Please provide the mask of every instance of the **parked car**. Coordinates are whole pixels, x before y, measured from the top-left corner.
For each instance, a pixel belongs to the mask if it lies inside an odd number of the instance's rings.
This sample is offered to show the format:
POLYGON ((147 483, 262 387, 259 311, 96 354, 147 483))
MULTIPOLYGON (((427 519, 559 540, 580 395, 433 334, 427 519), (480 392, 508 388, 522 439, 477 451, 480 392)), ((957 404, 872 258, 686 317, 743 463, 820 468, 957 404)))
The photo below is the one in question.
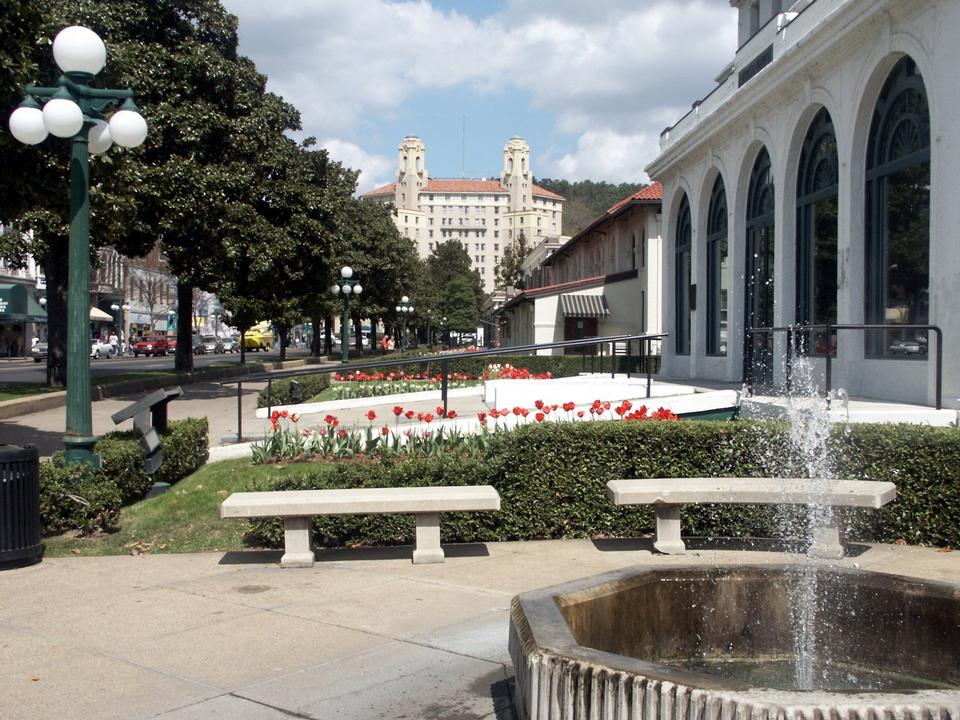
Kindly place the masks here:
POLYGON ((208 353, 219 354, 224 352, 223 347, 223 341, 219 338, 213 335, 202 335, 201 340, 205 348, 205 352, 208 353))
POLYGON ((31 355, 36 363, 38 363, 47 358, 48 354, 48 343, 41 341, 36 343, 31 350, 31 355))
POLYGON ((170 352, 175 350, 176 346, 176 341, 175 336, 159 335, 146 335, 134 342, 133 348, 134 356, 138 358, 141 353, 147 356, 159 356, 166 355, 170 352))
POLYGON ((192 352, 194 355, 199 354, 206 354, 207 350, 206 345, 200 335, 193 335, 191 340, 192 346, 192 352))
POLYGON ((891 354, 914 355, 926 355, 927 351, 927 344, 926 339, 919 339, 911 340, 904 339, 893 342, 889 349, 891 354))
POLYGON ((234 337, 222 338, 222 353, 232 353, 239 352, 240 349, 238 340, 234 337))
POLYGON ((91 342, 90 357, 98 359, 102 357, 111 358, 114 354, 114 346, 108 343, 95 338, 91 342))

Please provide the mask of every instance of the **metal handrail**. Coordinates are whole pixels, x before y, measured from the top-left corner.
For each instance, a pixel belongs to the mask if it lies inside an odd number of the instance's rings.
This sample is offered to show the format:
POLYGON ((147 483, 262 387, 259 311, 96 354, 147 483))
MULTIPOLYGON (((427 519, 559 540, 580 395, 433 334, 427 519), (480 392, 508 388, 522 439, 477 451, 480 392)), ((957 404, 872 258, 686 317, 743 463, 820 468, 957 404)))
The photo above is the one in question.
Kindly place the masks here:
MULTIPOLYGON (((936 339, 935 368, 935 409, 942 409, 943 332, 939 326, 927 324, 831 324, 809 325, 799 325, 749 328, 747 332, 750 336, 762 333, 786 332, 787 336, 787 352, 785 360, 785 385, 788 391, 791 387, 792 373, 792 358, 795 351, 798 356, 802 352, 794 347, 797 334, 822 331, 828 335, 828 350, 825 354, 825 391, 829 405, 832 388, 832 360, 833 336, 836 331, 845 330, 876 331, 901 330, 918 330, 935 333, 936 339)), ((743 381, 744 386, 752 386, 754 360, 754 345, 751 341, 747 348, 747 357, 744 364, 743 381)))
POLYGON ((267 409, 269 414, 272 409, 272 380, 309 375, 326 374, 439 362, 441 366, 441 392, 444 414, 448 409, 449 361, 467 358, 488 357, 534 353, 540 350, 573 347, 584 347, 611 344, 611 378, 615 376, 617 357, 612 350, 615 343, 626 343, 627 377, 631 376, 632 355, 630 350, 632 341, 637 341, 641 351, 639 356, 646 371, 646 398, 651 396, 652 382, 651 343, 668 337, 668 333, 643 333, 593 337, 563 341, 496 348, 483 350, 451 352, 405 358, 379 360, 347 365, 313 366, 273 372, 248 375, 243 377, 221 380, 220 385, 237 384, 237 396, 238 442, 242 441, 242 386, 244 382, 267 381, 267 409))

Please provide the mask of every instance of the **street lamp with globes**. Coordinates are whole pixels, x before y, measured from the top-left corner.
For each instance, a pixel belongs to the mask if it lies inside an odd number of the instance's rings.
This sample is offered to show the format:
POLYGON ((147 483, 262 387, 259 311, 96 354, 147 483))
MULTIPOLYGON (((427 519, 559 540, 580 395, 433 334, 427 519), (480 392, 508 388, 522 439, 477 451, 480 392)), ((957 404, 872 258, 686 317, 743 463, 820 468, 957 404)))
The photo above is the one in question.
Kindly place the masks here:
POLYGON ((343 309, 341 323, 341 363, 349 363, 349 329, 350 321, 349 304, 351 295, 360 295, 364 289, 358 280, 352 280, 353 270, 348 266, 343 266, 340 271, 340 279, 331 286, 330 290, 333 295, 341 295, 343 302, 343 309))
POLYGON ((71 141, 70 182, 70 225, 68 265, 67 332, 67 378, 65 464, 85 463, 99 465, 99 458, 93 451, 92 422, 87 330, 89 323, 89 172, 88 153, 99 154, 109 149, 113 142, 122 147, 135 148, 146 139, 147 125, 133 101, 132 89, 111 90, 92 87, 90 83, 106 62, 106 48, 100 37, 87 27, 71 26, 59 31, 53 43, 54 60, 63 72, 55 87, 26 86, 24 100, 9 118, 10 133, 23 144, 38 145, 50 134, 71 141), (108 120, 104 113, 117 106, 108 120))
POLYGON ((405 352, 408 348, 407 337, 407 324, 409 316, 414 312, 414 307, 409 304, 409 296, 401 296, 400 304, 395 307, 396 312, 402 316, 403 320, 403 327, 401 345, 401 351, 405 352))

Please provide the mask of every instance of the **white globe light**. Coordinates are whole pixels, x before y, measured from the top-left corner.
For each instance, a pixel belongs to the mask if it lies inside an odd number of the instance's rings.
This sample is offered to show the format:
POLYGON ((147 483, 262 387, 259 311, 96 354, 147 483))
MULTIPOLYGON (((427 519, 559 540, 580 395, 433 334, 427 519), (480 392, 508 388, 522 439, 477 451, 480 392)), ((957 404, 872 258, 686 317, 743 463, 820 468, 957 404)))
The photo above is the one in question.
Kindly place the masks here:
POLYGON ((44 105, 42 112, 44 122, 48 130, 57 137, 68 138, 77 134, 82 128, 84 120, 80 107, 74 101, 64 98, 53 98, 44 105))
POLYGON ((104 66, 106 61, 106 48, 101 38, 94 32, 86 27, 78 26, 73 26, 62 29, 57 35, 53 43, 53 55, 58 66, 65 72, 84 72, 92 74, 98 73, 104 66))
POLYGON ((358 295, 362 293, 363 292, 363 288, 360 284, 356 284, 353 288, 353 290, 354 294, 358 295))
POLYGON ((409 306, 408 311, 409 313, 413 313, 414 312, 414 308, 413 306, 409 306))
POLYGON ((9 127, 12 135, 20 142, 29 145, 34 145, 43 141, 49 133, 43 119, 43 112, 38 107, 18 107, 11 115, 9 121, 9 127))
POLYGON ((352 290, 351 286, 347 285, 343 286, 342 291, 344 295, 348 295, 351 294, 352 290))
POLYGON ((132 110, 119 110, 112 115, 109 123, 109 127, 112 138, 118 145, 128 148, 134 148, 143 143, 147 135, 147 124, 143 117, 138 113, 132 110))
POLYGON ((348 266, 344 266, 341 270, 341 277, 345 279, 350 279, 353 274, 353 269, 348 266))
POLYGON ((93 125, 88 132, 88 151, 92 154, 99 154, 108 150, 112 145, 112 138, 108 123, 102 120, 95 120, 93 125))
POLYGON ((409 303, 409 297, 407 296, 402 296, 401 298, 401 302, 402 304, 406 304, 409 303))
POLYGON ((396 312, 401 312, 401 308, 400 306, 396 306, 395 309, 396 312))
POLYGON ((334 284, 335 285, 332 285, 330 289, 331 293, 335 295, 339 294, 340 290, 340 288, 338 285, 334 284))

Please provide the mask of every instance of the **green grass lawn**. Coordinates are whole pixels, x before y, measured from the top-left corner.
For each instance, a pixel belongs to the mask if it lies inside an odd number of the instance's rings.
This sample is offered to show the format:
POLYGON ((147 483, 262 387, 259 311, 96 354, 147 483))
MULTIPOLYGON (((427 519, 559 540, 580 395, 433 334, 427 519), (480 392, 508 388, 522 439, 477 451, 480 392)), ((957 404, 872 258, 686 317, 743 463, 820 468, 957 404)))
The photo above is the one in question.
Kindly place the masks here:
POLYGON ((50 557, 81 555, 119 555, 144 552, 157 553, 174 553, 237 550, 244 547, 243 537, 248 524, 241 520, 222 520, 219 516, 219 504, 233 492, 243 489, 251 479, 258 477, 306 473, 315 468, 314 464, 271 465, 253 466, 248 458, 208 464, 177 484, 166 494, 134 504, 122 510, 119 530, 112 533, 90 537, 77 537, 70 533, 44 539, 45 553, 50 557))
POLYGON ((65 388, 50 387, 40 384, 11 384, 0 387, 0 401, 19 399, 26 397, 54 392, 63 391, 65 388))

